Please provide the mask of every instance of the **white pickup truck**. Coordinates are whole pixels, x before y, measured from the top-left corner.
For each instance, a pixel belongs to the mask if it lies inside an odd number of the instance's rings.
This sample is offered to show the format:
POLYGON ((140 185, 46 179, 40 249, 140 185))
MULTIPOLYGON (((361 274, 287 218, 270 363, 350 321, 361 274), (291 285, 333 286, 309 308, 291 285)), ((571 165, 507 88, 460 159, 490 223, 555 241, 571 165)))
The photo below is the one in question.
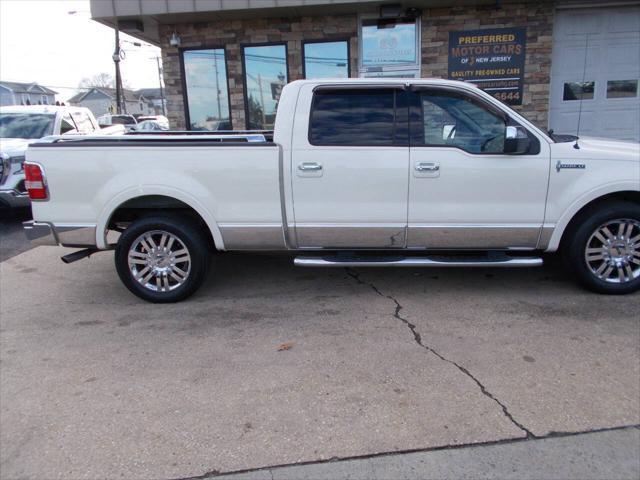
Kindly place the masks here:
POLYGON ((206 276, 210 253, 239 250, 289 251, 299 266, 521 267, 542 265, 540 253, 560 251, 578 281, 596 292, 622 294, 640 289, 640 144, 549 135, 472 84, 442 80, 350 79, 291 82, 282 91, 272 141, 246 142, 242 138, 206 135, 140 135, 115 138, 64 139, 31 145, 27 154, 27 186, 33 202, 34 221, 24 225, 28 236, 37 243, 87 248, 62 258, 69 262, 100 250, 115 249, 115 261, 119 277, 134 294, 153 302, 176 302, 195 292, 206 276))

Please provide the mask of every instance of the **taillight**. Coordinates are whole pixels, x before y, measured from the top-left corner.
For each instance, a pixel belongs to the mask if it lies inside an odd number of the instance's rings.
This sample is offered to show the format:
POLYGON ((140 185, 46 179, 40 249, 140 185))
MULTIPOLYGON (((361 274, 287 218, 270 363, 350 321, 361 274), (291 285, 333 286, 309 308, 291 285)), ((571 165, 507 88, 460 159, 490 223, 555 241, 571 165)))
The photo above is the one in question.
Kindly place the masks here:
POLYGON ((48 200, 48 193, 45 176, 42 167, 37 164, 24 163, 25 187, 29 194, 30 200, 48 200))

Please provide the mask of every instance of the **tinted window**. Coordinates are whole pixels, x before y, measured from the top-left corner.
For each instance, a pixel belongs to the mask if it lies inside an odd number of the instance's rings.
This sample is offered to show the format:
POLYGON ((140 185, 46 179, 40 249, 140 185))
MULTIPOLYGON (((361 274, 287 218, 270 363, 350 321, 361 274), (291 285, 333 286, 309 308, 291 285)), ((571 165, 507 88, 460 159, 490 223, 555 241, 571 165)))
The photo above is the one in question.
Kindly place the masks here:
POLYGON ((189 123, 189 129, 198 130, 222 130, 221 126, 230 124, 230 114, 225 55, 224 49, 210 49, 208 50, 192 50, 183 52, 183 60, 185 75, 186 94, 189 123))
POLYGON ((64 114, 64 115, 61 120, 60 133, 60 134, 64 134, 74 130, 76 129, 76 127, 72 119, 69 114, 64 114))
POLYGON ((357 91, 341 90, 328 92, 317 92, 314 96, 310 120, 310 126, 309 139, 312 144, 319 145, 392 145, 394 138, 394 90, 363 90, 357 91))
POLYGON ((422 116, 413 142, 417 144, 436 146, 453 146, 471 153, 504 153, 505 127, 505 121, 501 117, 488 110, 485 106, 466 96, 452 93, 451 92, 421 92, 421 106, 422 116))
POLYGON ((346 41, 340 41, 337 42, 308 43, 304 44, 304 56, 305 78, 309 79, 324 78, 347 78, 349 75, 348 45, 346 41))
POLYGON ((55 119, 55 115, 47 114, 9 113, 2 113, 0 116, 0 138, 11 138, 38 139, 53 133, 55 119))
POLYGON ((245 47, 243 51, 245 82, 246 87, 245 98, 247 113, 247 129, 273 129, 276 113, 281 91, 287 80, 286 45, 271 45, 265 46, 245 47))
POLYGON ((126 125, 135 125, 137 122, 133 116, 129 115, 113 115, 111 118, 111 123, 115 125, 117 124, 126 125))
POLYGON ((564 84, 563 97, 563 101, 582 100, 594 99, 595 82, 568 82, 564 84))
POLYGON ((613 98, 636 97, 638 89, 638 80, 611 80, 607 82, 607 98, 613 98))

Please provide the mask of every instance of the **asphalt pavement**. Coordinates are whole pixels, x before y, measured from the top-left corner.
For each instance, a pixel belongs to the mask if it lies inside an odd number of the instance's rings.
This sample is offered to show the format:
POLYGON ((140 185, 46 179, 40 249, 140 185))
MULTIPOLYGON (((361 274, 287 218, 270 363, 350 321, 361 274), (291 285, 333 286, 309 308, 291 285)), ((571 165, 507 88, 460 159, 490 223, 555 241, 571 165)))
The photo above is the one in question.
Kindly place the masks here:
POLYGON ((425 476, 471 477, 474 465, 490 479, 521 460, 526 465, 539 465, 540 478, 582 478, 587 458, 605 478, 638 476, 640 403, 640 295, 602 296, 583 291, 553 264, 539 269, 506 270, 376 269, 298 269, 288 257, 232 254, 216 257, 206 286, 187 302, 171 305, 150 305, 131 295, 118 281, 110 252, 69 265, 60 263, 61 247, 39 247, 0 262, 0 470, 2 478, 186 478, 240 472, 244 475, 305 476, 270 467, 306 468, 310 478, 376 478, 411 478, 425 476), (612 428, 609 436, 572 435, 612 428), (350 470, 352 461, 377 470, 350 470), (342 465, 344 470, 321 470, 342 465))
POLYGON ((23 231, 22 226, 23 221, 31 220, 31 208, 21 209, 6 209, 0 208, 0 262, 25 251, 29 250, 31 246, 27 240, 23 231))

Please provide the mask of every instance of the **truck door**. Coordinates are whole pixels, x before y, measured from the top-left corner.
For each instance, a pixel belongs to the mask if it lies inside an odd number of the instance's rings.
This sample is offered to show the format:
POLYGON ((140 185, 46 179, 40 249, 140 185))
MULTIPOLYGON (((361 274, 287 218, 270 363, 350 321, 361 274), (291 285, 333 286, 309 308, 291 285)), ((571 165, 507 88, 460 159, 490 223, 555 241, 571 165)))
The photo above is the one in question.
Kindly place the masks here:
POLYGON ((408 135, 408 108, 404 86, 388 84, 356 86, 304 85, 300 92, 294 125, 291 156, 291 175, 296 239, 299 248, 404 248, 406 243, 407 207, 409 160, 408 135))
POLYGON ((543 223, 550 165, 548 144, 521 126, 516 127, 519 135, 528 136, 531 142, 526 153, 517 155, 505 153, 506 114, 485 99, 469 92, 432 87, 415 91, 411 109, 411 146, 410 150, 411 172, 409 181, 408 246, 412 248, 467 249, 532 249, 536 247, 543 223))

